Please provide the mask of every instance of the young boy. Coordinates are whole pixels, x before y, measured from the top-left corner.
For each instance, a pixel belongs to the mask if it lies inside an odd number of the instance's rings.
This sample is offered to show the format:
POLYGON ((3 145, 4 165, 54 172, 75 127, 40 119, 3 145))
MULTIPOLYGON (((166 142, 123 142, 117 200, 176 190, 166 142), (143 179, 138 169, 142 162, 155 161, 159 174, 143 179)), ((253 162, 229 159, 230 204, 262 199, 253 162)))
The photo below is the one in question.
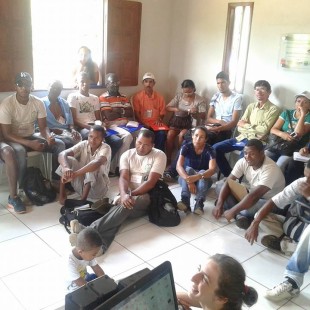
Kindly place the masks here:
POLYGON ((92 280, 105 274, 101 267, 100 267, 95 259, 96 255, 102 247, 102 242, 101 238, 99 234, 95 229, 91 228, 84 228, 77 236, 77 241, 76 245, 72 250, 69 256, 68 265, 68 290, 72 291, 86 284, 87 282, 92 280), (91 267, 95 274, 89 274, 87 271, 87 266, 91 267))

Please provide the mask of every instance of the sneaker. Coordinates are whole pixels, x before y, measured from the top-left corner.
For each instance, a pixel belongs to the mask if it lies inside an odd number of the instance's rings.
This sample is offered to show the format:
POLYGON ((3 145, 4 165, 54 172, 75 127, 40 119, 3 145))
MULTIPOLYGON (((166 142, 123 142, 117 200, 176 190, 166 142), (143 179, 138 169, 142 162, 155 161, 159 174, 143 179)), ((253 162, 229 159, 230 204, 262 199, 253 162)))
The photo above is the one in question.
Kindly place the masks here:
POLYGON ((18 196, 24 205, 32 205, 31 201, 29 199, 23 189, 19 189, 18 192, 18 196))
POLYGON ((74 219, 75 220, 71 220, 70 223, 71 234, 74 233, 72 234, 77 234, 85 228, 85 226, 79 223, 78 220, 74 219))
POLYGON ((280 240, 281 242, 280 238, 277 237, 273 235, 266 235, 261 239, 261 243, 266 247, 270 249, 277 250, 277 251, 281 251, 280 240))
POLYGON ((11 198, 9 195, 8 200, 8 205, 10 208, 14 208, 15 213, 22 214, 22 213, 26 213, 26 208, 21 200, 19 196, 14 197, 16 198, 11 198))
POLYGON ((288 237, 284 237, 280 242, 280 244, 281 252, 282 252, 287 256, 291 256, 295 251, 297 247, 297 243, 293 241, 293 240, 288 237))
POLYGON ((186 213, 189 212, 191 212, 190 203, 190 199, 186 197, 182 197, 181 199, 182 200, 178 202, 177 205, 178 210, 182 211, 186 213))
POLYGON ((95 202, 91 205, 91 209, 98 212, 99 213, 103 214, 102 215, 106 214, 110 210, 113 205, 109 202, 109 198, 105 197, 95 202))
POLYGON ((241 215, 237 215, 236 220, 236 222, 235 222, 237 226, 238 227, 245 230, 248 229, 251 223, 251 221, 246 217, 241 215))
POLYGON ((204 214, 204 209, 203 211, 204 205, 204 204, 203 200, 197 200, 194 207, 194 213, 198 215, 200 215, 204 214))
POLYGON ((72 247, 76 246, 77 242, 77 233, 71 233, 69 236, 69 241, 72 247))
POLYGON ((300 289, 298 288, 293 288, 293 285, 287 280, 276 286, 272 289, 266 291, 265 294, 265 298, 266 298, 273 301, 278 301, 296 296, 297 295, 300 293, 300 289))
POLYGON ((165 182, 172 183, 176 183, 177 181, 175 177, 173 177, 170 171, 164 171, 163 175, 163 179, 165 182))

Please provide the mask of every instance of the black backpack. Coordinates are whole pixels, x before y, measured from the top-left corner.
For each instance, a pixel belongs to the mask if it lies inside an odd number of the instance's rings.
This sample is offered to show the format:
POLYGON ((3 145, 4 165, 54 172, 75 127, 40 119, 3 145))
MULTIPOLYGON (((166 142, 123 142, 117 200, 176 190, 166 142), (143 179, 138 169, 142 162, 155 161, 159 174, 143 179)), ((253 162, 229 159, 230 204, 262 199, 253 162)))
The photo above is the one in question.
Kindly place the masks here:
POLYGON ((28 167, 23 181, 24 186, 23 187, 25 193, 29 200, 34 204, 38 206, 41 206, 47 203, 53 202, 56 198, 56 192, 52 187, 50 181, 44 178, 39 168, 33 167, 28 167))
POLYGON ((88 226, 95 221, 100 218, 109 211, 112 206, 111 204, 108 204, 102 209, 98 212, 93 207, 94 203, 90 201, 86 200, 66 199, 64 205, 60 210, 61 218, 60 216, 59 221, 64 227, 69 234, 71 233, 69 229, 70 225, 70 221, 77 219, 79 223, 85 226, 88 226), (80 207, 85 206, 82 208, 80 207))
POLYGON ((149 221, 159 226, 167 227, 171 227, 179 225, 181 220, 179 214, 177 210, 177 203, 176 199, 165 182, 161 180, 158 180, 154 188, 149 192, 151 200, 151 203, 149 209, 149 221))

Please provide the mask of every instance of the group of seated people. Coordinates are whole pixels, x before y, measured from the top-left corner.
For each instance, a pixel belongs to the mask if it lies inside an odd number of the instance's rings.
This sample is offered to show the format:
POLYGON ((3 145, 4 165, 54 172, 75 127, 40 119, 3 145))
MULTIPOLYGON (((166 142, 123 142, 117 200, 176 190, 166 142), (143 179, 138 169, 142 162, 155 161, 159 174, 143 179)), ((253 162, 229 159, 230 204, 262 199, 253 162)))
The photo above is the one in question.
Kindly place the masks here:
MULTIPOLYGON (((190 79, 182 82, 182 94, 175 97, 166 107, 163 97, 154 90, 155 78, 152 73, 146 73, 142 80, 144 89, 133 96, 132 103, 123 95, 119 93, 119 78, 113 73, 107 74, 105 83, 108 90, 99 97, 89 93, 90 78, 85 71, 77 75, 78 91, 69 94, 67 101, 60 97, 62 86, 61 81, 53 81, 50 85, 47 96, 41 100, 30 94, 33 79, 27 72, 21 72, 15 77, 16 93, 4 99, 0 105, 1 142, 0 147, 0 157, 5 162, 10 192, 8 203, 18 213, 25 213, 26 209, 16 190, 22 188, 28 150, 53 153, 53 178, 61 178, 59 201, 63 204, 66 198, 65 184, 69 182, 82 199, 101 200, 109 191, 109 172, 119 173, 119 196, 115 199, 113 208, 89 226, 98 232, 103 242, 102 253, 107 250, 119 228, 126 219, 146 216, 150 202, 149 192, 163 175, 172 155, 172 145, 177 135, 181 135, 177 142, 182 146, 174 162, 170 161, 170 173, 175 168, 182 189, 178 209, 202 215, 207 192, 212 185, 212 177, 218 169, 227 178, 216 183, 217 200, 211 214, 218 220, 222 215, 229 221, 235 219, 238 227, 247 229, 246 236, 250 243, 257 239, 257 228, 260 221, 275 206, 282 207, 282 194, 286 203, 298 193, 302 194, 310 179, 299 179, 297 174, 294 183, 286 182, 283 174, 292 166, 295 171, 292 155, 270 147, 266 143, 270 132, 286 141, 294 141, 296 150, 305 146, 309 140, 310 130, 309 114, 310 104, 310 95, 307 91, 295 96, 296 109, 280 113, 280 109, 269 101, 271 90, 270 84, 264 80, 257 81, 254 86, 257 102, 249 104, 239 121, 242 108, 242 97, 229 89, 229 76, 221 71, 216 77, 219 92, 212 97, 209 110, 203 98, 195 94, 195 85, 190 79), (236 150, 241 152, 240 158, 232 169, 225 154, 236 150), (166 110, 174 113, 167 130, 163 123, 166 110), (125 126, 133 119, 142 125, 130 129, 125 126), (236 125, 239 133, 236 137, 231 137, 236 125), (190 199, 193 194, 196 202, 192 209, 190 199), (135 139, 134 148, 130 147, 135 139), (287 192, 291 195, 288 199, 287 192)), ((86 227, 75 221, 70 222, 72 238, 86 227)), ((297 292, 299 283, 293 279, 289 288, 297 292)))

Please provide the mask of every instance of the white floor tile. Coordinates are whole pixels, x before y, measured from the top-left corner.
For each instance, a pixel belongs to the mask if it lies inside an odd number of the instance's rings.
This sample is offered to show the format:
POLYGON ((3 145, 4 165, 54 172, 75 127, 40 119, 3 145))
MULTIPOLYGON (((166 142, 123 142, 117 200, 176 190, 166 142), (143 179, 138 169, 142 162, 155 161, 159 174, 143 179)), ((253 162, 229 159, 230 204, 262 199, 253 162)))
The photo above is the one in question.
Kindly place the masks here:
POLYGON ((229 231, 224 228, 219 229, 214 231, 191 242, 190 243, 210 255, 221 253, 233 256, 235 258, 239 261, 242 262, 257 254, 263 250, 262 248, 255 244, 252 246, 248 243, 246 239, 239 236, 229 231))
POLYGON ((0 243, 1 262, 0 267, 0 277, 2 277, 19 271, 58 257, 58 255, 45 243, 37 236, 33 234, 22 236, 11 240, 0 243))
MULTIPOLYGON (((304 285, 301 287, 301 291, 299 295, 298 296, 293 298, 291 301, 303 308, 306 309, 310 309, 310 284, 306 285, 304 285)), ((307 278, 309 274, 309 271, 306 276, 307 278)))
POLYGON ((144 263, 144 261, 128 250, 121 245, 116 242, 112 242, 112 243, 107 252, 103 255, 97 258, 97 262, 102 268, 108 276, 112 278, 116 275, 118 275, 124 272, 140 265, 144 263))
POLYGON ((32 310, 41 309, 57 302, 64 301, 64 297, 66 293, 64 261, 63 259, 54 259, 54 260, 26 269, 3 278, 3 281, 8 288, 13 292, 15 297, 21 302, 26 309, 32 310))
POLYGON ((34 231, 42 229, 53 226, 59 224, 60 212, 61 205, 57 202, 53 202, 42 206, 35 206, 27 207, 27 213, 23 214, 17 214, 16 216, 32 230, 34 231))
POLYGON ((66 256, 67 254, 71 248, 71 246, 69 242, 69 235, 63 226, 63 225, 59 224, 54 226, 53 226, 37 231, 36 232, 36 236, 37 235, 54 250, 61 256, 66 256))
POLYGON ((282 310, 308 310, 310 309, 309 304, 309 300, 306 306, 305 307, 301 307, 290 301, 283 306, 277 309, 282 310))
POLYGON ((119 274, 115 275, 114 279, 117 281, 127 277, 133 274, 146 268, 150 270, 154 269, 152 268, 154 267, 149 264, 145 263, 142 264, 137 266, 119 274))
POLYGON ((187 242, 202 236, 214 230, 219 229, 219 226, 218 226, 211 222, 201 217, 194 214, 189 214, 185 216, 183 211, 182 217, 180 225, 179 225, 175 227, 171 227, 163 228, 168 231, 187 242))
POLYGON ((184 241, 168 232, 150 223, 149 224, 143 225, 143 229, 136 228, 124 233, 117 235, 115 239, 117 242, 125 247, 130 251, 139 257, 146 261, 157 256, 174 248, 184 243, 184 241))
POLYGON ((279 283, 283 281, 283 274, 288 260, 282 256, 276 254, 268 250, 264 250, 264 251, 255 256, 243 263, 243 267, 245 268, 247 276, 252 279, 268 288, 272 288, 279 283))
POLYGON ((0 279, 0 297, 1 295, 0 302, 0 309, 21 310, 25 309, 24 308, 15 297, 12 293, 4 284, 0 279))
POLYGON ((7 210, 7 207, 6 209, 7 204, 3 204, 3 206, 0 201, 0 217, 2 215, 9 214, 11 213, 7 210))
POLYGON ((24 235, 31 233, 32 231, 27 227, 13 215, 10 213, 8 214, 4 214, 0 216, 0 225, 1 229, 0 230, 0 242, 15 238, 24 235))
MULTIPOLYGON (((250 245, 244 238, 244 231, 229 223, 223 218, 216 221, 212 214, 215 198, 214 187, 209 191, 204 207, 204 213, 201 217, 194 214, 186 215, 181 211, 181 224, 176 227, 161 228, 150 223, 147 216, 142 218, 128 221, 123 224, 114 241, 106 253, 97 259, 99 263, 107 274, 114 279, 120 279, 146 267, 151 269, 168 259, 172 264, 177 291, 189 290, 191 283, 191 277, 197 272, 197 265, 204 263, 209 256, 215 253, 223 253, 233 256, 243 264, 247 274, 247 285, 253 286, 259 293, 258 303, 251 308, 251 310, 275 309, 288 310, 310 309, 309 303, 310 297, 310 273, 306 273, 304 283, 300 295, 292 299, 275 303, 269 301, 263 297, 265 290, 281 282, 288 258, 275 252, 269 250, 259 244, 250 245)), ((19 215, 6 209, 8 193, 8 184, 0 184, 0 251, 1 255, 0 274, 0 309, 27 310, 45 309, 46 310, 64 310, 64 279, 63 262, 66 258, 70 249, 67 231, 58 223, 60 205, 56 202, 40 207, 33 206, 27 209, 28 213, 19 215), (40 300, 36 297, 40 294, 40 300)), ((113 198, 119 192, 118 183, 118 178, 111 178, 111 188, 107 196, 113 198)), ((170 184, 170 188, 179 201, 181 189, 178 184, 170 184)), ((190 202, 194 205, 194 196, 190 202)), ((71 194, 70 198, 78 197, 71 194)))

